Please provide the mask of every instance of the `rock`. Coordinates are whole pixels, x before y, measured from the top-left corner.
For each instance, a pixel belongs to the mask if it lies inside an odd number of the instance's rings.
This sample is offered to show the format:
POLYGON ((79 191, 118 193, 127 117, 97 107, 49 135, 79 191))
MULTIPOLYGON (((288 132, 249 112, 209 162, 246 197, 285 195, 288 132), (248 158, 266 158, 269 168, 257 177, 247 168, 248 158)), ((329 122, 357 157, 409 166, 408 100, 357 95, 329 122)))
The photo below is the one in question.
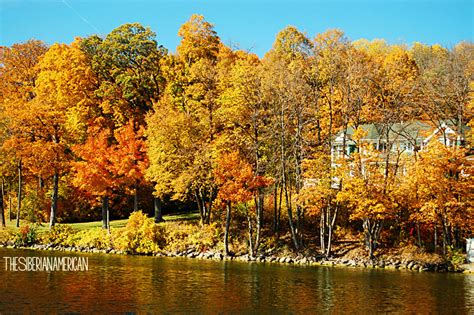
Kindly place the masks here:
POLYGON ((286 261, 286 257, 281 257, 279 260, 280 263, 285 263, 286 261))

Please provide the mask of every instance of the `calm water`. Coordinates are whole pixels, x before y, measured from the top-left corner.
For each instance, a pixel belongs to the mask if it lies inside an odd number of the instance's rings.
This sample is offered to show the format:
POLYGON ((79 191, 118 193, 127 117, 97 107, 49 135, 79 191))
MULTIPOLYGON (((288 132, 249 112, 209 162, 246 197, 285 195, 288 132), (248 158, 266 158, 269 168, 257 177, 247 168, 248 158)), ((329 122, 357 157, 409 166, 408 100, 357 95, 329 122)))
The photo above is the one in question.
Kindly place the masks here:
POLYGON ((353 313, 393 312, 398 313, 443 313, 474 314, 474 275, 421 273, 402 271, 352 269, 348 268, 309 267, 206 261, 181 258, 168 258, 68 253, 67 256, 81 255, 89 258, 89 272, 14 272, 5 270, 4 256, 61 256, 65 253, 4 249, 0 248, 0 314, 34 311, 39 313, 66 312, 108 313, 117 312, 149 313, 153 312, 180 313, 322 313, 326 312, 353 313))

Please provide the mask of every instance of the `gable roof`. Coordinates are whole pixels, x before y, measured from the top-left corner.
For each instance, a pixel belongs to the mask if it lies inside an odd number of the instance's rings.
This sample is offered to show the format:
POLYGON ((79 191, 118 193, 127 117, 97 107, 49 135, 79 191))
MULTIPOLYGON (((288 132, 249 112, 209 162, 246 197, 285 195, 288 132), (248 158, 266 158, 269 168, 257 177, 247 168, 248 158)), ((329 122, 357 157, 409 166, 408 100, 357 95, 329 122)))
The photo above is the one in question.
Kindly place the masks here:
MULTIPOLYGON (((362 140, 374 140, 385 139, 388 127, 388 133, 389 139, 403 139, 410 140, 423 139, 429 136, 435 128, 428 124, 421 121, 414 121, 410 122, 402 122, 389 125, 379 124, 366 124, 358 126, 363 129, 367 134, 362 140)), ((347 139, 351 139, 355 131, 354 127, 348 127, 347 132, 347 139)), ((336 136, 335 142, 342 141, 344 131, 340 131, 336 136)))
MULTIPOLYGON (((464 136, 459 132, 458 131, 459 127, 451 122, 440 121, 439 123, 439 127, 434 130, 434 131, 425 141, 427 142, 433 137, 442 132, 447 136, 452 136, 459 137, 463 140, 464 140, 464 136)), ((461 125, 461 131, 466 132, 470 130, 470 127, 469 127, 465 125, 461 125)))

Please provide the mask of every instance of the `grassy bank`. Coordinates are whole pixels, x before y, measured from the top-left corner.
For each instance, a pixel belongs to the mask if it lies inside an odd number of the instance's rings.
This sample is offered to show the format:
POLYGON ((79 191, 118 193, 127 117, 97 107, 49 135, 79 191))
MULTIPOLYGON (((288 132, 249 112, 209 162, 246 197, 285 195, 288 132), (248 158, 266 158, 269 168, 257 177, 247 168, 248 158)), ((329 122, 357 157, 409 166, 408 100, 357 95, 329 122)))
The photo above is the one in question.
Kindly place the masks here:
POLYGON ((303 252, 295 252, 288 246, 289 235, 283 234, 278 238, 262 244, 260 254, 251 258, 247 253, 246 236, 233 233, 231 240, 232 257, 223 257, 223 230, 219 224, 200 225, 197 213, 164 216, 164 221, 157 224, 141 212, 136 212, 128 219, 111 221, 111 234, 102 228, 102 221, 67 224, 58 224, 51 231, 47 225, 30 225, 22 221, 20 229, 16 228, 14 221, 8 223, 7 229, 0 230, 0 245, 16 247, 32 247, 42 249, 71 250, 90 252, 176 256, 185 256, 190 258, 229 259, 248 261, 311 264, 342 265, 354 267, 363 267, 397 269, 407 269, 421 271, 460 271, 465 256, 454 252, 449 258, 426 251, 411 244, 406 244, 397 248, 379 248, 376 260, 369 260, 363 244, 359 241, 335 242, 333 254, 329 259, 320 255, 317 249, 309 247, 303 252))
MULTIPOLYGON (((196 221, 200 218, 198 213, 183 213, 181 214, 172 214, 163 216, 164 222, 181 221, 196 221)), ((84 230, 98 228, 102 228, 102 221, 93 221, 91 222, 68 223, 60 224, 62 225, 69 226, 74 229, 79 230, 84 230)), ((122 219, 120 220, 111 220, 110 223, 111 228, 122 228, 126 226, 128 219, 122 219)), ((14 230, 19 230, 16 227, 16 220, 6 220, 6 225, 7 229, 14 230)), ((38 231, 43 232, 49 230, 49 226, 47 223, 35 224, 38 231)), ((21 220, 19 226, 32 225, 32 223, 27 221, 21 220)))
POLYGON ((198 220, 198 214, 194 213, 167 215, 163 217, 164 221, 157 224, 141 212, 135 212, 129 219, 110 221, 110 233, 102 227, 102 221, 64 224, 58 224, 50 230, 48 224, 33 224, 24 221, 20 222, 20 228, 16 227, 16 221, 8 221, 6 229, 0 230, 0 245, 30 246, 36 244, 45 245, 102 249, 114 249, 132 254, 148 254, 159 252, 182 250, 188 248, 203 250, 216 246, 221 238, 221 232, 215 223, 201 227, 198 220))

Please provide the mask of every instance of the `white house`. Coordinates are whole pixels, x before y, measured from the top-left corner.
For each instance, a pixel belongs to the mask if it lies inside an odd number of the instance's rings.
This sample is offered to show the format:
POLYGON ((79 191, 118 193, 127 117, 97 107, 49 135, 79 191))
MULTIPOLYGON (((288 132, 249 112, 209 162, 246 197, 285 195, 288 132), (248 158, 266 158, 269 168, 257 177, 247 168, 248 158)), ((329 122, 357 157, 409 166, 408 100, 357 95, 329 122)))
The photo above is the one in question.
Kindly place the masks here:
MULTIPOLYGON (((435 127, 425 122, 419 121, 414 121, 410 122, 404 122, 391 124, 387 125, 383 124, 367 124, 359 126, 364 130, 366 135, 359 141, 363 143, 371 143, 375 149, 385 153, 389 147, 391 151, 398 152, 403 152, 411 154, 415 151, 423 150, 432 138, 438 138, 438 140, 448 146, 461 145, 464 143, 464 138, 452 124, 448 124, 444 122, 440 123, 439 127, 435 127)), ((333 161, 343 156, 344 152, 347 157, 356 150, 357 144, 352 138, 355 128, 350 127, 340 132, 334 138, 331 150, 331 155, 333 161)), ((468 128, 463 125, 465 131, 468 128)))

